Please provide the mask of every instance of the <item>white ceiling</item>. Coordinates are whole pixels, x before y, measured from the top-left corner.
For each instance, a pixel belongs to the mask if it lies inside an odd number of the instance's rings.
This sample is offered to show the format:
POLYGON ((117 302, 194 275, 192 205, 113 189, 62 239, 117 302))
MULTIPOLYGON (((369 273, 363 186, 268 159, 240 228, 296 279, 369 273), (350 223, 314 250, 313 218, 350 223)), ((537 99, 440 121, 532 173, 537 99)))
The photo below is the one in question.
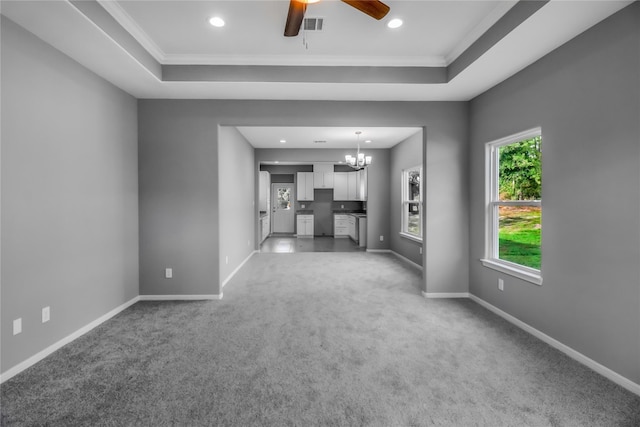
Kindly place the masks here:
POLYGON ((142 0, 100 0, 95 4, 113 23, 101 16, 90 16, 80 10, 96 0, 73 2, 65 0, 33 1, 2 0, 0 4, 3 14, 107 80, 138 98, 209 99, 242 99, 412 101, 470 100, 523 68, 631 2, 603 0, 572 1, 554 0, 547 3, 503 37, 495 40, 451 81, 435 83, 272 81, 256 77, 247 81, 221 80, 166 81, 158 76, 161 65, 178 64, 189 66, 196 64, 305 65, 317 75, 326 65, 356 65, 364 71, 379 65, 404 66, 447 66, 513 6, 513 1, 402 1, 386 0, 391 9, 389 17, 403 17, 405 25, 394 31, 342 2, 329 0, 309 6, 307 15, 321 15, 327 20, 325 32, 306 35, 308 47, 303 46, 303 37, 285 38, 283 32, 288 2, 283 0, 226 1, 142 0), (210 27, 206 20, 213 14, 223 15, 228 24, 222 29, 210 27), (156 72, 135 51, 144 49, 151 61, 156 61, 156 72), (132 42, 117 35, 126 31, 132 42))
MULTIPOLYGON (((338 0, 325 0, 308 6, 306 17, 324 17, 324 29, 321 33, 303 32, 297 37, 285 38, 283 34, 289 2, 285 0, 188 1, 184 0, 84 0, 80 2, 65 0, 29 1, 0 0, 1 13, 94 72, 137 98, 210 99, 344 100, 355 101, 467 101, 489 89, 633 1, 606 0, 552 0, 517 23, 516 27, 487 43, 487 37, 505 21, 504 15, 519 8, 516 0, 487 1, 483 0, 385 0, 392 10, 382 21, 376 21, 338 0), (454 78, 438 82, 404 82, 401 77, 402 69, 422 73, 418 67, 437 67, 442 71, 479 45, 484 46, 454 78), (164 68, 173 66, 196 67, 231 67, 225 77, 217 79, 197 78, 188 81, 166 81, 164 68), (258 70, 261 66, 303 66, 296 81, 281 81, 258 70), (357 79, 347 82, 317 79, 328 71, 328 66, 351 66, 357 79), (393 80, 361 82, 357 77, 374 73, 381 67, 395 67, 385 72, 393 80), (206 22, 214 14, 223 17, 228 25, 215 29, 206 22), (403 19, 405 24, 395 31, 386 27, 386 21, 396 17, 403 19), (250 76, 241 82, 233 77, 248 71, 250 76)), ((334 148, 355 147, 355 130, 362 130, 362 140, 374 140, 362 147, 388 148, 417 132, 419 128, 348 128, 240 127, 240 131, 256 148, 334 148), (313 140, 326 140, 327 144, 313 144, 313 140)), ((208 68, 209 75, 219 73, 219 68, 208 68)))
POLYGON ((325 0, 308 6, 305 17, 320 17, 324 19, 322 32, 307 32, 291 39, 283 36, 289 1, 231 1, 125 1, 104 3, 106 7, 132 32, 137 31, 138 38, 160 62, 175 64, 180 63, 298 65, 446 65, 501 17, 517 1, 386 1, 392 10, 383 20, 377 21, 338 0, 325 0), (212 16, 222 16, 226 23, 225 28, 213 28, 206 20, 212 16), (395 17, 400 17, 405 22, 401 28, 392 30, 386 27, 386 22, 395 17))
POLYGON ((356 148, 359 141, 361 149, 383 149, 390 148, 422 130, 418 127, 315 127, 276 127, 254 126, 237 126, 238 131, 256 148, 301 148, 305 149, 316 148, 335 149, 356 148), (287 141, 281 144, 281 140, 287 141), (357 135, 358 130, 361 134, 357 135))

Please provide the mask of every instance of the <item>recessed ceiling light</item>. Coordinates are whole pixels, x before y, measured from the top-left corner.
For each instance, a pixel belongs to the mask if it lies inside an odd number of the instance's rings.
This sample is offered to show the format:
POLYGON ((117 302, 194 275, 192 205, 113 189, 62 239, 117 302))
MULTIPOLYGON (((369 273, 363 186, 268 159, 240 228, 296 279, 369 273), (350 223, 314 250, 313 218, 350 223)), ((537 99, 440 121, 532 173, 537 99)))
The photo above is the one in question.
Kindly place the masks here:
POLYGON ((372 140, 365 140, 364 142, 368 144, 372 142, 372 140))
POLYGON ((390 20, 387 25, 390 28, 395 29, 393 28, 398 28, 403 25, 403 21, 401 19, 395 18, 391 20, 390 20))
POLYGON ((217 27, 222 27, 225 25, 225 21, 221 18, 216 16, 209 18, 209 22, 212 26, 217 27))
POLYGON ((285 139, 281 139, 279 142, 282 144, 286 143, 287 141, 285 139))
POLYGON ((279 164, 279 161, 274 161, 275 164, 279 164))

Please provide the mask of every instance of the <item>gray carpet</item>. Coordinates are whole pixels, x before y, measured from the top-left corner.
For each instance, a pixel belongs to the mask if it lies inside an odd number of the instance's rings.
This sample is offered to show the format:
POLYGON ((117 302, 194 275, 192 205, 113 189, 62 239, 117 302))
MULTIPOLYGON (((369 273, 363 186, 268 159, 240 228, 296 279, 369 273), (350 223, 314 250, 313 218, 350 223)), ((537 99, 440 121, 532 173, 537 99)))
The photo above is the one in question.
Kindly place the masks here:
POLYGON ((426 300, 420 296, 418 273, 390 255, 365 253, 256 254, 225 288, 223 301, 140 302, 1 386, 2 409, 7 425, 96 426, 232 425, 237 426, 429 426, 640 426, 640 398, 616 385, 468 300, 426 300))

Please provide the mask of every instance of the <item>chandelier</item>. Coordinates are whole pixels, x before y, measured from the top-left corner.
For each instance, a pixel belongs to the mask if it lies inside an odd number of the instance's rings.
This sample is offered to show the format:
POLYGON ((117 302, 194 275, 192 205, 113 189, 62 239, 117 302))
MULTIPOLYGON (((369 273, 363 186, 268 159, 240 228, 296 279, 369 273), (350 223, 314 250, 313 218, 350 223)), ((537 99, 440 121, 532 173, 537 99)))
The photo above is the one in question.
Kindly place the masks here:
POLYGON ((362 131, 356 131, 355 133, 357 137, 357 151, 356 156, 348 155, 345 156, 345 160, 347 165, 348 165, 354 169, 359 170, 371 164, 372 160, 372 156, 367 156, 363 153, 360 152, 360 143, 359 138, 362 131))

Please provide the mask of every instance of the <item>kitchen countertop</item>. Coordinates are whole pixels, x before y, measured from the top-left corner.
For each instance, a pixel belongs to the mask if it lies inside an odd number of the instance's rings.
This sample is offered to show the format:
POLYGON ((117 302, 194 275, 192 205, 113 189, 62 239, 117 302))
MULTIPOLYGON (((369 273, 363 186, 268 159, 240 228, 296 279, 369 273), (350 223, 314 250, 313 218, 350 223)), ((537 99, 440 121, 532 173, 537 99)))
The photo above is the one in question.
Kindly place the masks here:
POLYGON ((335 215, 349 215, 359 217, 365 217, 366 219, 367 214, 366 212, 356 211, 336 210, 334 210, 333 213, 335 215))
POLYGON ((314 211, 312 210, 306 210, 302 209, 304 210, 298 210, 296 211, 296 215, 313 215, 314 213, 314 211))

